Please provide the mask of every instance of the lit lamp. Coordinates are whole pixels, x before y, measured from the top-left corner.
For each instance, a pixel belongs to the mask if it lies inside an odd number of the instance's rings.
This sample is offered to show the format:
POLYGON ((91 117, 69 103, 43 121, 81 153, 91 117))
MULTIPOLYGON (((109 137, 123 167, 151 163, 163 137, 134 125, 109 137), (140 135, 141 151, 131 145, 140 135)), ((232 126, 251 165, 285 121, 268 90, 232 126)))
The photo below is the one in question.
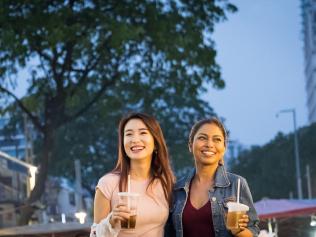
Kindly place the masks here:
POLYGON ((30 190, 34 190, 33 189, 35 185, 35 181, 36 175, 38 168, 34 166, 29 166, 30 178, 29 180, 30 184, 30 190))
POLYGON ((311 218, 310 226, 315 227, 316 225, 316 215, 312 215, 311 218))
POLYGON ((87 213, 83 212, 76 212, 75 215, 75 217, 79 220, 80 224, 84 224, 85 223, 85 219, 87 215, 87 213))

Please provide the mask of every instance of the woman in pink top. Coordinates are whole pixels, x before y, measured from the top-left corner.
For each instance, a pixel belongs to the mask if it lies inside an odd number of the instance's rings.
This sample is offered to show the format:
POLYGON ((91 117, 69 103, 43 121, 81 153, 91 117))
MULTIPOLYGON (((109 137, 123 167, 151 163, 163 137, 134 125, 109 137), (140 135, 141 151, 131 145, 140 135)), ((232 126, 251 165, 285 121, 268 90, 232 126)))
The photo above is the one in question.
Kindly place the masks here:
POLYGON ((116 166, 112 172, 107 174, 101 178, 97 184, 94 203, 94 223, 92 227, 90 236, 103 237, 137 237, 145 236, 156 237, 163 237, 164 233, 164 226, 168 218, 172 189, 174 182, 174 176, 170 166, 168 153, 166 145, 160 125, 153 117, 143 113, 132 113, 125 117, 120 121, 118 135, 118 160, 116 166), (136 225, 135 229, 121 229, 120 222, 128 218, 130 213, 127 207, 122 205, 118 205, 118 192, 122 192, 127 191, 128 175, 131 177, 130 187, 130 191, 140 194, 138 205, 136 225))

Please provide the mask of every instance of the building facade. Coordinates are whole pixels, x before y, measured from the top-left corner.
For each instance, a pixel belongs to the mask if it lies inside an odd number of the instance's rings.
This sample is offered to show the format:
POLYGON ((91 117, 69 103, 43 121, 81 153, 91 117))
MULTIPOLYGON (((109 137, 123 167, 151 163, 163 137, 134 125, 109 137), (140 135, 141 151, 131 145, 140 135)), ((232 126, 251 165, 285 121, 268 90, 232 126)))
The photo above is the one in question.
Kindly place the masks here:
POLYGON ((32 135, 30 131, 32 130, 31 124, 25 121, 27 125, 25 126, 24 131, 18 128, 14 134, 5 134, 4 129, 4 128, 9 121, 9 118, 8 118, 4 116, 0 118, 0 149, 3 153, 4 152, 13 157, 32 163, 33 158, 32 149, 32 145, 31 143, 32 139, 30 136, 32 135), (27 139, 26 134, 28 134, 28 138, 27 139))
MULTIPOLYGON (((67 179, 59 177, 49 177, 45 186, 45 192, 40 201, 35 202, 32 206, 36 209, 31 219, 30 224, 35 223, 44 223, 44 224, 56 222, 79 222, 75 216, 78 211, 85 212, 87 216, 85 220, 87 222, 91 222, 93 200, 90 194, 86 190, 82 190, 80 197, 82 198, 82 209, 78 210, 75 197, 76 193, 76 190, 73 184, 67 179)), ((28 196, 27 183, 30 177, 28 168, 18 163, 19 160, 13 157, 9 160, 0 153, 0 228, 17 226, 20 210, 24 205, 24 203, 28 196)))
POLYGON ((304 41, 305 70, 305 85, 307 96, 308 118, 310 123, 316 122, 316 0, 301 0, 303 29, 304 41))
MULTIPOLYGON (((24 126, 24 130, 17 130, 16 133, 7 136, 4 131, 4 127, 8 123, 9 119, 5 117, 0 117, 0 151, 13 159, 11 161, 0 155, 0 228, 17 226, 20 210, 28 196, 30 191, 30 183, 27 181, 30 176, 29 170, 17 161, 21 161, 27 164, 32 164, 33 157, 32 144, 32 140, 33 130, 32 126, 24 121, 27 126, 24 126)), ((31 223, 69 222, 77 222, 75 215, 78 210, 75 199, 76 191, 74 185, 65 179, 60 177, 49 177, 45 186, 45 192, 40 201, 36 202, 33 206, 36 210, 31 219, 31 223)), ((87 213, 86 221, 91 221, 92 206, 93 200, 87 191, 83 190, 81 195, 83 207, 82 210, 87 213)))
POLYGON ((29 175, 28 170, 24 167, 19 164, 6 159, 0 155, 0 228, 5 227, 11 227, 17 225, 17 216, 21 207, 23 207, 23 204, 27 196, 27 183, 29 175))

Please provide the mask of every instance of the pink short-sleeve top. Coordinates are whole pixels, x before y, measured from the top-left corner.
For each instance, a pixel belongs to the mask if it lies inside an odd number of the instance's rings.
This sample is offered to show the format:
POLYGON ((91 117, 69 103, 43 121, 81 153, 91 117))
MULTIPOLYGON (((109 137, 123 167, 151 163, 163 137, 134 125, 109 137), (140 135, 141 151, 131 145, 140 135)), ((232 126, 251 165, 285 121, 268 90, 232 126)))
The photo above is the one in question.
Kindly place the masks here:
MULTIPOLYGON (((143 237, 147 236, 154 237, 164 237, 164 226, 167 220, 169 212, 169 208, 167 200, 165 198, 162 186, 160 181, 156 181, 147 189, 148 184, 149 180, 140 181, 131 179, 131 186, 130 188, 131 192, 135 192, 140 194, 139 202, 137 211, 137 215, 136 228, 133 230, 129 230, 121 229, 119 233, 118 237, 143 237)), ((110 202, 111 206, 111 209, 118 204, 119 180, 119 175, 110 173, 108 173, 99 180, 97 187, 110 202)))

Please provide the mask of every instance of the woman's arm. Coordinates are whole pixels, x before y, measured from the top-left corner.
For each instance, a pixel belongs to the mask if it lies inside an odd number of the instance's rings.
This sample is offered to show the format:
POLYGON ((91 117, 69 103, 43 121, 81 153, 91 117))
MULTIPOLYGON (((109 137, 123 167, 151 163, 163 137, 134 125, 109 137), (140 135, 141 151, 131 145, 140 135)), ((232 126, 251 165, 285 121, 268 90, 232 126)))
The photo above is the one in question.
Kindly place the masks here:
POLYGON ((110 213, 110 201, 105 198, 105 197, 99 189, 97 187, 94 200, 94 223, 98 223, 97 224, 103 219, 110 213))
POLYGON ((120 230, 119 224, 118 226, 119 219, 115 218, 112 218, 112 214, 110 204, 110 200, 107 199, 98 188, 96 191, 94 202, 94 223, 91 229, 90 236, 91 237, 117 237, 118 234, 120 230))
MULTIPOLYGON (((253 236, 256 237, 258 236, 260 231, 259 226, 259 219, 257 215, 257 213, 254 206, 252 197, 247 181, 243 178, 242 177, 241 188, 242 195, 241 198, 241 202, 249 206, 249 210, 247 213, 249 220, 248 224, 247 225, 247 229, 245 229, 249 231, 253 234, 249 236, 253 236)), ((246 235, 246 232, 245 235, 238 235, 238 237, 247 237, 250 235, 246 235)), ((243 231, 239 233, 242 234, 243 231)))

